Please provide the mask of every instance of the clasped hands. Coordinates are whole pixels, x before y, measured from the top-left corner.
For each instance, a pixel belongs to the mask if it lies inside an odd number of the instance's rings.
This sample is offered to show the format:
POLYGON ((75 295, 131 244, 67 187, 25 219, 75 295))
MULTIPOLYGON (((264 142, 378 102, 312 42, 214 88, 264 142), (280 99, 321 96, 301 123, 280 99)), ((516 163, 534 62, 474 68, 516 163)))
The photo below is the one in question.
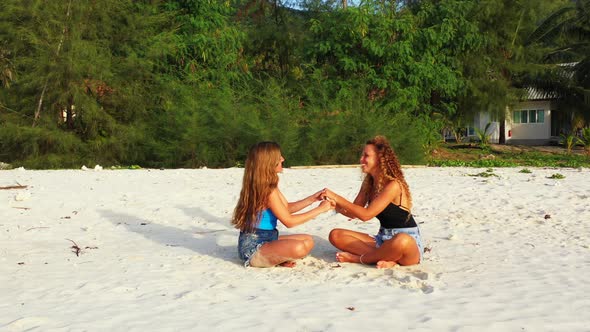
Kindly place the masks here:
POLYGON ((334 209, 336 208, 337 204, 336 196, 335 195, 332 191, 327 188, 324 188, 316 194, 316 198, 317 200, 321 200, 320 206, 324 205, 325 207, 329 206, 329 210, 334 209))

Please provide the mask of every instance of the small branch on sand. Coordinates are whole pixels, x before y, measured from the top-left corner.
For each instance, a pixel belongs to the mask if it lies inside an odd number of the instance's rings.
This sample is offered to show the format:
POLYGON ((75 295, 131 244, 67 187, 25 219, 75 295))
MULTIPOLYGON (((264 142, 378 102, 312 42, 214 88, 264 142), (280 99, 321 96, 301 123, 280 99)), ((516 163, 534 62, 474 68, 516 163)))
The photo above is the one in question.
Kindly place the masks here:
POLYGON ((12 208, 25 210, 29 210, 32 208, 26 207, 14 207, 12 208))
POLYGON ((65 240, 71 241, 74 245, 70 247, 75 254, 79 257, 79 253, 80 254, 82 250, 73 240, 67 239, 65 240))
POLYGON ((228 230, 226 229, 219 229, 221 230, 217 230, 201 231, 197 231, 193 233, 195 234, 206 234, 220 232, 228 230))
POLYGON ((33 227, 26 230, 26 232, 27 232, 34 229, 39 229, 48 228, 50 227, 33 227))
MULTIPOLYGON (((70 247, 75 254, 79 257, 80 254, 83 253, 83 249, 80 247, 78 245, 75 241, 66 238, 66 240, 67 240, 73 243, 74 245, 70 247)), ((94 246, 87 246, 83 248, 86 249, 98 249, 98 247, 94 246)))
POLYGON ((6 186, 0 187, 0 190, 4 190, 17 189, 24 189, 28 187, 27 185, 16 185, 14 186, 6 186))

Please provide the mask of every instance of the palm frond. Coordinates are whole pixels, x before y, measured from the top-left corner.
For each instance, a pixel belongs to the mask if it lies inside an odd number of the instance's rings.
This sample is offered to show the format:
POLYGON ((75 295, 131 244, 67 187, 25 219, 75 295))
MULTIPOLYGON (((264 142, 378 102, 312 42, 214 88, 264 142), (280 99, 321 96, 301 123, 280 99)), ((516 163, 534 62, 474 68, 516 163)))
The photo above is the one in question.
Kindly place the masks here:
POLYGON ((582 60, 575 65, 575 77, 576 81, 580 83, 580 85, 587 89, 590 89, 590 56, 588 56, 582 60))
POLYGON ((581 54, 586 54, 586 49, 590 46, 590 42, 581 42, 577 43, 571 43, 554 49, 547 53, 542 59, 546 62, 555 63, 574 62, 578 62, 581 54))
POLYGON ((525 41, 525 45, 529 45, 533 43, 540 42, 545 42, 554 38, 558 34, 562 31, 563 27, 567 25, 568 21, 572 19, 572 17, 564 17, 569 13, 576 10, 576 6, 569 5, 556 11, 540 23, 538 27, 529 36, 525 41))

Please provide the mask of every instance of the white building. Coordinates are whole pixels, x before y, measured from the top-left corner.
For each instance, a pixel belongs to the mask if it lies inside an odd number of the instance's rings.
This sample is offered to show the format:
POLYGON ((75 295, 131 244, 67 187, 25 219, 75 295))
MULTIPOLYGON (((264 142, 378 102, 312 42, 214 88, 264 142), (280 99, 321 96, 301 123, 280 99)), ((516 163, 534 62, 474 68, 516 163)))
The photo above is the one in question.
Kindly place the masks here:
MULTIPOLYGON (((528 95, 525 100, 520 102, 511 108, 507 107, 506 111, 505 132, 506 144, 535 145, 545 145, 557 142, 562 129, 564 125, 565 115, 557 111, 557 103, 554 97, 534 89, 528 89, 528 95)), ((480 112, 474 116, 473 126, 468 127, 468 137, 471 139, 478 139, 474 128, 479 128, 483 131, 489 122, 490 124, 487 134, 490 134, 490 143, 499 143, 500 133, 500 124, 497 119, 493 119, 490 113, 484 112, 480 112)))

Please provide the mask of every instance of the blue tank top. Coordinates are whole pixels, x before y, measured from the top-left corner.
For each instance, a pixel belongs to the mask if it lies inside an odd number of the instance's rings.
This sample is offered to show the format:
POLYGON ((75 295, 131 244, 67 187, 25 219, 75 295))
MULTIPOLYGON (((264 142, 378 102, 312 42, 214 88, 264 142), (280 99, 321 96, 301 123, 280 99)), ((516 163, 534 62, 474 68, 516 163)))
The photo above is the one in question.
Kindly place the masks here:
POLYGON ((277 223, 277 218, 273 213, 271 209, 264 209, 259 215, 260 222, 259 223, 257 227, 258 229, 267 230, 272 230, 276 229, 277 223))

